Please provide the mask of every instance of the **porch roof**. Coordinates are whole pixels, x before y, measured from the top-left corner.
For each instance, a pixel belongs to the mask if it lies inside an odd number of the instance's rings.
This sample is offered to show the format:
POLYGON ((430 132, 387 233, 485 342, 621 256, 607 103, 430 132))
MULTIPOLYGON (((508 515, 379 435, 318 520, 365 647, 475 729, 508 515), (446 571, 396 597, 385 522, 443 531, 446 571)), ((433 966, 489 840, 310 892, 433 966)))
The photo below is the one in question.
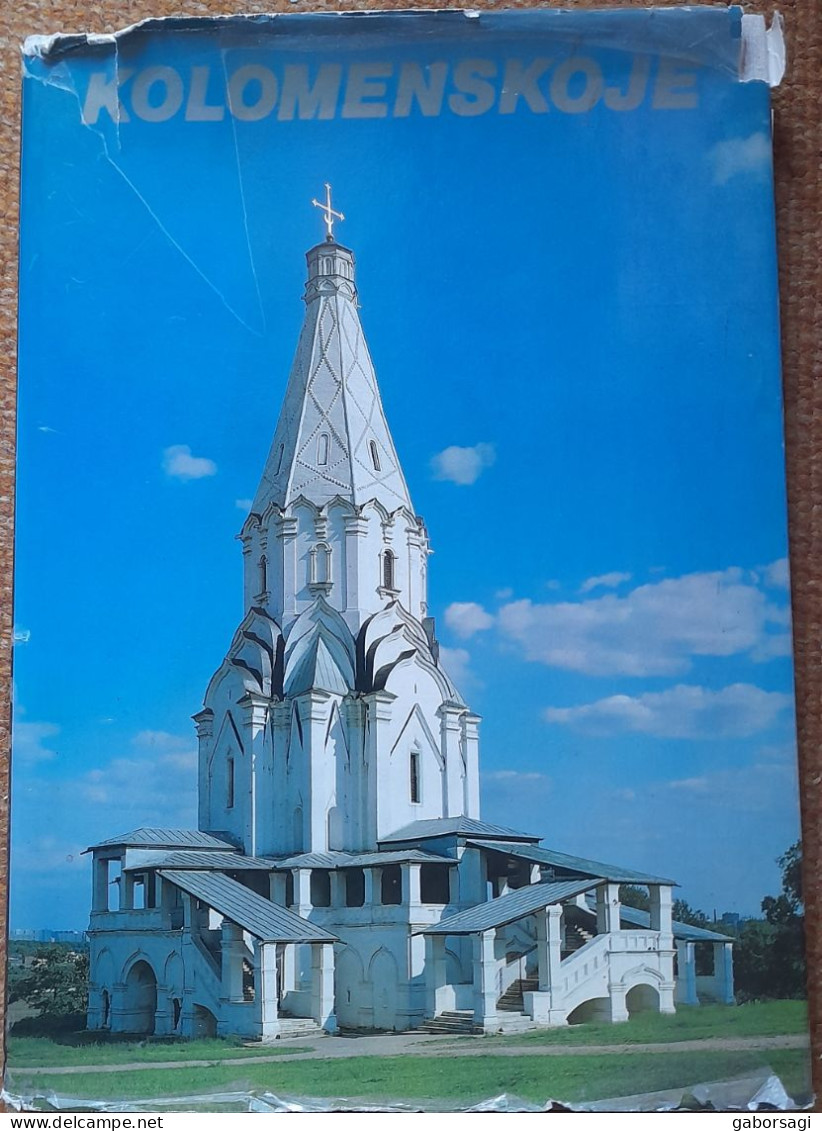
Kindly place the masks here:
POLYGON ((528 885, 486 902, 453 915, 416 933, 431 935, 451 935, 472 934, 508 924, 549 905, 556 904, 585 892, 596 885, 596 880, 577 880, 553 883, 543 883, 528 885))
POLYGON ((618 883, 660 884, 668 886, 678 886, 674 880, 643 873, 616 865, 599 862, 562 853, 535 845, 522 845, 476 837, 472 837, 467 843, 474 847, 488 849, 530 861, 618 883))
POLYGON ((397 842, 432 839, 444 836, 477 837, 490 837, 524 843, 537 842, 542 838, 463 816, 421 820, 415 821, 379 839, 379 844, 388 844, 397 842))
POLYGON ((170 852, 159 860, 148 864, 142 863, 129 866, 125 871, 134 872, 143 872, 150 868, 189 868, 212 871, 272 870, 273 862, 259 857, 247 856, 239 852, 210 850, 199 850, 194 849, 170 852))
POLYGON ((198 830, 142 827, 97 843, 87 848, 86 852, 99 848, 112 847, 134 847, 175 849, 180 848, 215 849, 230 851, 235 847, 227 840, 198 830))
POLYGON ((336 936, 286 909, 251 891, 243 885, 219 872, 188 870, 161 869, 158 874, 192 896, 206 903, 216 911, 264 942, 336 942, 336 936))
POLYGON ((351 867, 377 867, 394 863, 432 863, 442 865, 456 865, 458 860, 417 849, 399 849, 393 851, 354 853, 338 851, 303 853, 282 859, 269 861, 269 868, 276 869, 308 868, 327 869, 337 869, 351 867))

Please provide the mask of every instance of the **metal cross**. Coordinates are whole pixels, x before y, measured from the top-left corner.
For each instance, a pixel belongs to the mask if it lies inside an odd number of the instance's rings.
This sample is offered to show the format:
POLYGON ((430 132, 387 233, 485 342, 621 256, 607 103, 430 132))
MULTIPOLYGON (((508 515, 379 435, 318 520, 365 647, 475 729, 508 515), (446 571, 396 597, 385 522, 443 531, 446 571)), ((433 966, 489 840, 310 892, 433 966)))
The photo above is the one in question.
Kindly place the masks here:
POLYGON ((333 241, 333 226, 335 218, 342 222, 345 219, 344 214, 333 209, 331 205, 331 185, 325 182, 326 196, 326 201, 324 204, 316 199, 312 199, 312 205, 320 208, 323 213, 323 217, 327 230, 327 241, 333 241))

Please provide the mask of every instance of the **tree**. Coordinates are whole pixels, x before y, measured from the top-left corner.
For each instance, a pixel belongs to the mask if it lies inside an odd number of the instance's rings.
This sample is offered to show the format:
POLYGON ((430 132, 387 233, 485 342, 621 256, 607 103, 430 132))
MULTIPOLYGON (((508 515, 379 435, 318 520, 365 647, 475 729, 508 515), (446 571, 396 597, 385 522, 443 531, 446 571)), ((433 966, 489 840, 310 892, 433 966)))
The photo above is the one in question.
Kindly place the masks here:
POLYGON ((9 1002, 25 1001, 38 1017, 59 1023, 86 1011, 89 964, 88 953, 77 951, 58 944, 41 946, 37 952, 23 968, 9 982, 9 1002))
POLYGON ((702 911, 691 907, 685 900, 679 898, 673 901, 672 912, 672 917, 674 921, 700 927, 706 927, 709 922, 708 916, 702 911))
POLYGON ((641 887, 634 885, 627 884, 621 885, 619 890, 620 902, 625 906, 634 908, 645 911, 650 911, 650 897, 647 890, 641 887))
POLYGON ((760 904, 765 918, 744 923, 740 932, 738 945, 735 949, 735 968, 736 982, 741 998, 800 998, 805 996, 804 917, 802 899, 801 843, 797 840, 777 861, 782 871, 782 892, 776 896, 767 895, 760 904))

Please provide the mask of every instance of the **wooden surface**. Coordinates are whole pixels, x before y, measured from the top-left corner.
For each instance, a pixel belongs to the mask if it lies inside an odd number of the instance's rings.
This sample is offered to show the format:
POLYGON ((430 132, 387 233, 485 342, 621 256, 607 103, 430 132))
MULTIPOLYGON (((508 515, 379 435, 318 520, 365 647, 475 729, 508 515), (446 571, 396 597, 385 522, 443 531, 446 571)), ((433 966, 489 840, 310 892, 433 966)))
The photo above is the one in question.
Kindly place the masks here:
MULTIPOLYGON (((822 866, 820 783, 822 779, 822 566, 822 347, 820 227, 820 162, 822 158, 822 5, 816 0, 784 0, 780 3, 752 2, 744 10, 769 15, 779 9, 785 21, 788 67, 784 83, 774 92, 775 158, 783 343, 785 412, 798 719, 803 816, 810 999, 814 1046, 814 1081, 817 1094, 822 1094, 822 1074, 817 1061, 822 1050, 822 866)), ((0 91, 0 206, 3 222, 0 256, 0 664, 0 844, 6 844, 8 825, 8 780, 12 607, 12 565, 15 405, 16 239, 18 184, 20 64, 19 45, 28 34, 57 32, 112 32, 149 16, 412 8, 460 8, 467 4, 383 0, 378 3, 323 2, 319 0, 250 0, 240 4, 217 0, 179 5, 172 0, 104 0, 84 4, 67 0, 8 0, 0 17, 0 48, 3 70, 0 91)), ((646 7, 647 3, 565 2, 561 5, 537 5, 508 0, 507 7, 646 7)), ((0 857, 0 891, 7 892, 6 853, 0 857)), ((0 909, 0 939, 6 935, 5 898, 0 909)), ((469 6, 499 10, 499 5, 480 0, 469 6)))

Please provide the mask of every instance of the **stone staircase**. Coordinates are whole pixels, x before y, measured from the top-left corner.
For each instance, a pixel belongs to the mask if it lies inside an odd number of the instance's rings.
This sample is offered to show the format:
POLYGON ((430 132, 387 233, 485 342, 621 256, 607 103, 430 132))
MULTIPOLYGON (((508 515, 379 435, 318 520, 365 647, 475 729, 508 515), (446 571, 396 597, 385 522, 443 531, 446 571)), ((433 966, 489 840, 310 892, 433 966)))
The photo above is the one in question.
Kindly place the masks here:
POLYGON ((497 1002, 497 1011, 523 1014, 524 1008, 523 993, 538 990, 538 981, 536 977, 518 979, 512 982, 497 1002))
POLYGON ((444 1011, 432 1019, 424 1021, 420 1027, 423 1032, 438 1034, 472 1034, 482 1032, 482 1029, 474 1024, 473 1011, 469 1010, 453 1011, 444 1011))
POLYGON ((561 955, 563 960, 567 957, 574 953, 595 937, 594 933, 588 930, 579 923, 569 923, 566 928, 561 955))
POLYGON ((279 1018, 279 1039, 286 1039, 324 1036, 326 1032, 311 1018, 303 1018, 286 1016, 281 1014, 279 1018))

